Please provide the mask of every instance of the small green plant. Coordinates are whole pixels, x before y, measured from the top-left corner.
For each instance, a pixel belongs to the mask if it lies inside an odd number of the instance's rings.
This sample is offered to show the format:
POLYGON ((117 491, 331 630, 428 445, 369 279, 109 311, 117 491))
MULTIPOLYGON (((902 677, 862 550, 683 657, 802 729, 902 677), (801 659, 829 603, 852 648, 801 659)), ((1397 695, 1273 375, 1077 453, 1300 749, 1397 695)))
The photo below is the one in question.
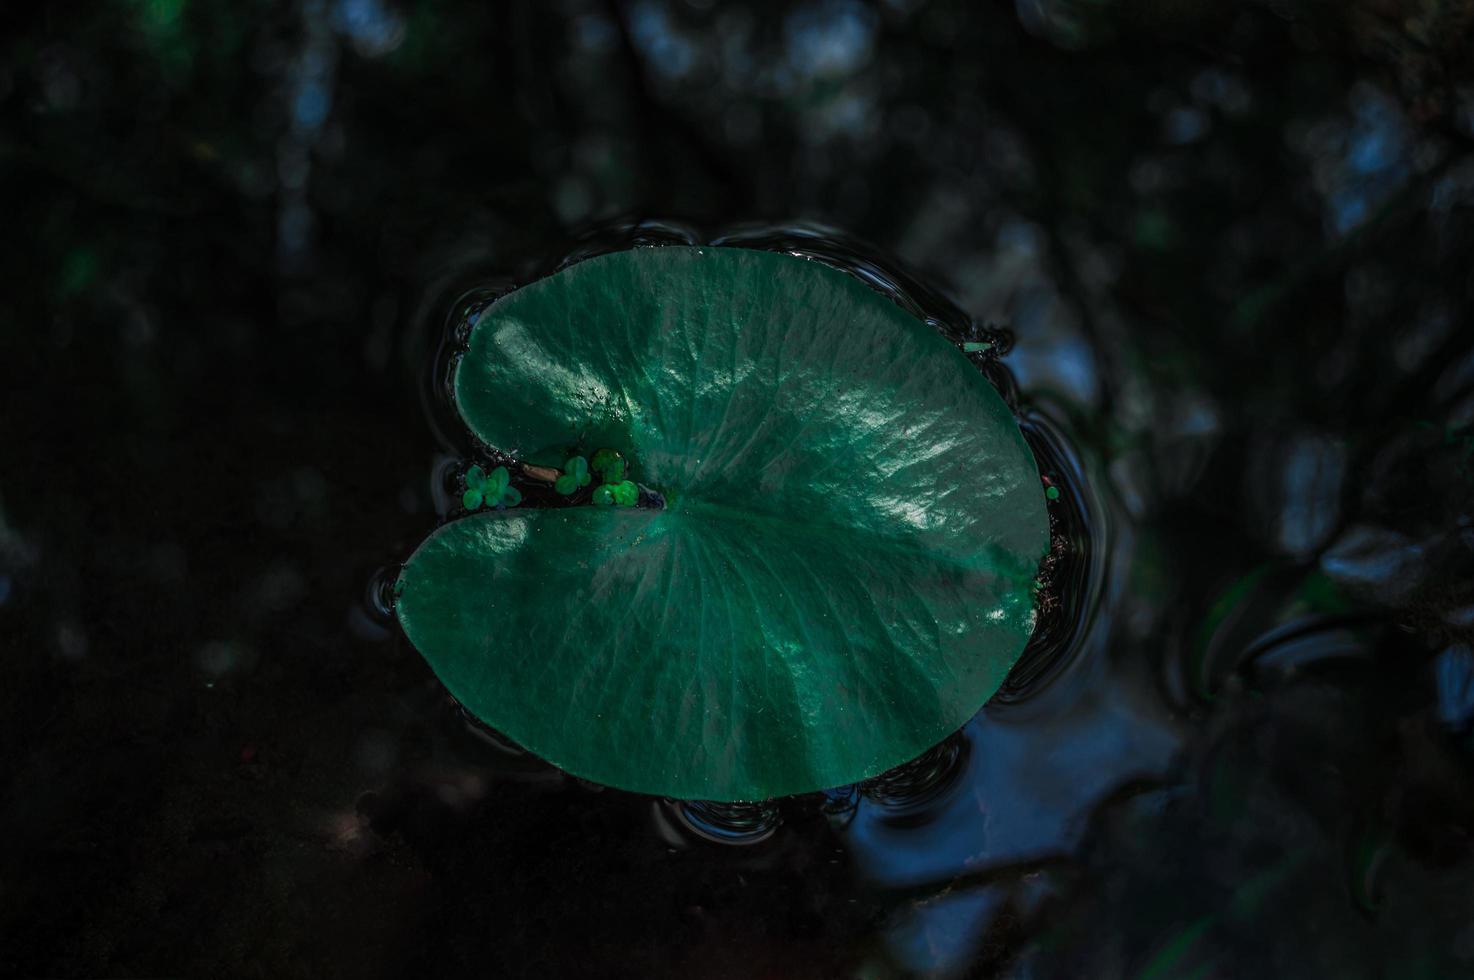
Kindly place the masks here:
POLYGON ((615 484, 623 481, 626 474, 626 463, 622 456, 615 450, 605 448, 597 451, 593 456, 591 466, 594 471, 599 474, 605 484, 615 484))
POLYGON ((604 448, 595 452, 592 458, 592 469, 601 476, 602 484, 594 490, 592 501, 597 506, 634 506, 638 499, 638 487, 631 481, 626 479, 627 463, 620 453, 612 449, 604 448))
POLYGON ((479 465, 473 465, 465 474, 464 481, 466 489, 462 497, 463 507, 470 512, 484 506, 501 506, 514 507, 521 502, 522 496, 518 489, 510 485, 510 475, 506 467, 497 467, 488 474, 479 465))
POLYGON ((630 507, 635 505, 638 499, 638 488, 634 482, 627 480, 623 480, 617 483, 607 483, 596 488, 593 494, 593 503, 597 506, 617 506, 630 507))
POLYGON ((584 456, 574 456, 565 463, 563 475, 558 477, 554 485, 556 492, 563 495, 570 495, 591 482, 588 463, 584 456))

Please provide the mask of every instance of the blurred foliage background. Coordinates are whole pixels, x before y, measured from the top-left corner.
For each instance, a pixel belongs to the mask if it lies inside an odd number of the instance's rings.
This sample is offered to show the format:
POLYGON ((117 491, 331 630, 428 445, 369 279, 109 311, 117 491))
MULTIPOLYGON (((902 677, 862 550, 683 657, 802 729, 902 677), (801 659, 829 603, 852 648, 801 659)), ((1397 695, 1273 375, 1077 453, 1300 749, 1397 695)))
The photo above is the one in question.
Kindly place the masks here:
MULTIPOLYGON (((0 972, 21 975, 390 975, 435 968, 543 976, 756 976, 1447 977, 1474 974, 1474 734, 1474 274, 1474 4, 1466 0, 796 0, 510 0, 498 3, 416 0, 113 0, 0 11, 0 621, 5 665, 0 692, 0 972), (877 888, 827 822, 794 820, 758 854, 651 846, 643 800, 593 792, 518 760, 495 776, 441 725, 424 665, 365 610, 364 585, 434 524, 436 450, 423 413, 421 381, 449 299, 464 285, 535 269, 591 227, 652 216, 714 229, 736 222, 814 221, 864 238, 945 289, 973 318, 1014 331, 1009 363, 1028 399, 1067 426, 1117 510, 1118 598, 1101 614, 1105 664, 1132 674, 1177 735, 1170 761, 1104 798, 1059 799, 1079 838, 983 878, 972 858, 922 891, 877 888), (947 900, 992 894, 959 917, 947 900)), ((1070 773, 1070 742, 1035 765, 1070 773)))

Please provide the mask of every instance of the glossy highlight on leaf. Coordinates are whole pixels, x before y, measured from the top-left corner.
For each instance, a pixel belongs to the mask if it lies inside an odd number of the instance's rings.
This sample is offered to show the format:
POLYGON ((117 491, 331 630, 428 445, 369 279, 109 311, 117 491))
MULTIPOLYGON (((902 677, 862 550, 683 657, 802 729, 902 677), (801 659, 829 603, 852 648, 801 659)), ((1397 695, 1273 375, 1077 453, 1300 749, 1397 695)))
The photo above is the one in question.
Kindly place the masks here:
POLYGON ((965 723, 1000 685, 1033 630, 1033 581, 1049 543, 1045 502, 1036 465, 1008 406, 963 354, 936 331, 847 274, 786 254, 726 248, 640 248, 586 260, 497 300, 476 322, 453 383, 460 414, 482 442, 532 464, 562 466, 574 489, 588 483, 587 452, 604 478, 588 505, 477 513, 437 529, 405 565, 397 611, 406 633, 455 697, 485 722, 567 771, 608 785, 672 797, 723 800, 759 799, 837 786, 874 775, 920 754, 965 723), (664 497, 666 507, 635 506, 641 486, 664 497), (609 481, 610 457, 617 452, 627 472, 609 481))

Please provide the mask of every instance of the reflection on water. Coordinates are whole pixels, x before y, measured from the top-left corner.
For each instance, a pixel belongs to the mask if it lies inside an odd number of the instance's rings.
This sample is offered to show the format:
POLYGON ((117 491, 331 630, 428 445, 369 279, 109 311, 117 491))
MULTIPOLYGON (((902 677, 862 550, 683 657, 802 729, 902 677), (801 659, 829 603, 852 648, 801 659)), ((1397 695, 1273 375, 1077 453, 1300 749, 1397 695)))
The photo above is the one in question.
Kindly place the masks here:
POLYGON ((666 801, 655 806, 654 819, 663 837, 678 841, 682 831, 708 842, 732 846, 746 846, 762 843, 779 830, 782 821, 778 807, 774 802, 728 803, 704 801, 666 801))

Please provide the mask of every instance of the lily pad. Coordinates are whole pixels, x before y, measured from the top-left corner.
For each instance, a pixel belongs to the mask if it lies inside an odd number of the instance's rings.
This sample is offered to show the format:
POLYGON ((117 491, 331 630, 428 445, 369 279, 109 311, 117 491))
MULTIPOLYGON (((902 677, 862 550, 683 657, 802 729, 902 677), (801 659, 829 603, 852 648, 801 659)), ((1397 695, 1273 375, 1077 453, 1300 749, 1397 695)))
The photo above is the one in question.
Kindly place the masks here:
POLYGON ((999 687, 1033 630, 1033 579, 1048 545, 1045 499, 1034 460, 1008 407, 977 369, 939 333, 844 272, 786 254, 727 248, 641 248, 586 260, 499 299, 476 322, 453 382, 459 411, 479 439, 524 461, 559 465, 571 456, 614 450, 625 460, 627 478, 663 495, 664 509, 580 505, 476 514, 436 530, 405 564, 397 610, 406 633, 451 692, 475 715, 549 761, 592 781, 651 794, 718 800, 760 799, 852 783, 911 759, 962 726, 999 687))

